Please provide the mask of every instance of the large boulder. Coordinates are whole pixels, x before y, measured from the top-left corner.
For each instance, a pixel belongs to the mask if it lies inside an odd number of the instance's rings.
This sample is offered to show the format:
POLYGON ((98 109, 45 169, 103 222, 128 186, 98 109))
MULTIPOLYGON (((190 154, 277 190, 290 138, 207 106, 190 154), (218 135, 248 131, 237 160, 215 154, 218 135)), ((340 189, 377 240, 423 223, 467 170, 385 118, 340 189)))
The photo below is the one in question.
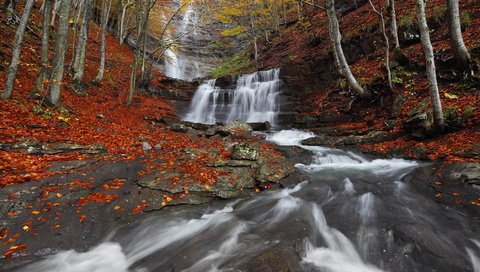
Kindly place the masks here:
POLYGON ((258 156, 258 150, 251 145, 246 143, 242 143, 244 144, 238 144, 234 146, 233 147, 233 151, 231 157, 232 159, 237 160, 248 160, 253 161, 257 160, 258 156))
POLYGON ((219 134, 223 136, 229 136, 233 135, 242 137, 246 137, 250 136, 251 132, 253 131, 252 127, 247 124, 246 122, 240 120, 236 120, 224 126, 219 127, 217 131, 217 134, 219 134))
POLYGON ((270 122, 266 121, 264 122, 251 122, 247 123, 253 130, 254 131, 266 131, 271 129, 271 125, 270 122))
POLYGON ((260 167, 256 170, 255 177, 259 182, 263 183, 267 182, 278 183, 282 179, 286 177, 290 174, 294 172, 294 165, 284 157, 262 157, 260 163, 261 161, 260 167))

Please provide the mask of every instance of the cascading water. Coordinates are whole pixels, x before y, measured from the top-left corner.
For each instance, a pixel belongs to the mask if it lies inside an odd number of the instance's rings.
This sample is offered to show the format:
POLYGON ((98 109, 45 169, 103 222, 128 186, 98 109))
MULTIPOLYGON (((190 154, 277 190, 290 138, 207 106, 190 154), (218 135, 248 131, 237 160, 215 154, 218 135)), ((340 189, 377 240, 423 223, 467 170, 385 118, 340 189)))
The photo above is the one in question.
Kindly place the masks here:
POLYGON ((278 110, 278 99, 281 83, 279 77, 280 69, 273 69, 240 76, 237 80, 235 90, 223 90, 215 86, 215 80, 210 80, 205 82, 199 87, 194 96, 191 103, 190 110, 184 118, 184 120, 199 123, 211 124, 220 123, 228 123, 238 119, 248 122, 261 122, 268 121, 274 126, 278 110))
POLYGON ((314 152, 313 164, 296 166, 308 173, 312 179, 291 188, 263 193, 229 203, 222 208, 214 209, 204 208, 200 211, 191 207, 159 217, 149 218, 136 224, 123 227, 111 234, 107 241, 84 253, 66 251, 26 267, 22 271, 75 272, 98 271, 107 272, 150 271, 280 271, 359 272, 480 272, 480 235, 476 221, 459 212, 441 205, 417 192, 406 183, 401 181, 402 177, 420 165, 416 162, 403 160, 370 160, 352 152, 320 147, 306 147, 299 144, 301 140, 312 136, 312 133, 290 130, 268 135, 267 139, 280 145, 296 145, 314 152))
MULTIPOLYGON (((172 44, 165 50, 165 75, 172 78, 187 80, 191 80, 206 76, 208 71, 204 70, 199 62, 188 57, 179 50, 186 41, 189 40, 194 43, 196 43, 196 38, 198 34, 199 21, 199 17, 195 4, 189 4, 182 19, 179 22, 177 27, 172 31, 168 31, 165 40, 167 44, 172 44), (177 46, 173 46, 176 44, 180 44, 177 46)), ((180 6, 180 2, 175 3, 180 6)))

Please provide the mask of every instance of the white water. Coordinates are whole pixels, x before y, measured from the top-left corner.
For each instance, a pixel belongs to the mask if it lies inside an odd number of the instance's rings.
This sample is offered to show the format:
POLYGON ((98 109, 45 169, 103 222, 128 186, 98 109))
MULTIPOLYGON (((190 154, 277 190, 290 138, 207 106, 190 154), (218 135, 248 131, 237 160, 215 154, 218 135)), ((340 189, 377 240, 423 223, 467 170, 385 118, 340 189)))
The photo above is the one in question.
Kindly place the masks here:
POLYGON ((278 112, 278 99, 281 83, 279 77, 279 68, 266 71, 262 71, 250 74, 240 76, 237 80, 235 89, 231 90, 223 90, 215 86, 215 81, 211 80, 205 82, 198 88, 191 103, 189 111, 183 119, 187 121, 198 123, 212 124, 219 123, 229 123, 237 119, 249 122, 261 122, 268 121, 275 126, 276 117, 278 112))
MULTIPOLYGON (((172 31, 168 31, 164 41, 173 45, 167 48, 165 52, 165 75, 172 78, 187 80, 192 80, 196 78, 204 77, 207 74, 200 63, 182 54, 181 51, 182 43, 189 39, 195 41, 198 34, 199 21, 200 19, 198 13, 194 4, 190 3, 187 7, 182 19, 176 29, 172 31)), ((181 2, 176 1, 177 5, 180 6, 181 2)), ((168 21, 165 18, 164 21, 168 21)))
POLYGON ((473 242, 475 246, 474 248, 476 249, 468 248, 466 250, 472 264, 473 270, 473 272, 480 272, 480 260, 479 256, 480 252, 480 242, 474 239, 472 239, 472 243, 473 242))
MULTIPOLYGON (((272 248, 304 247, 287 254, 298 255, 298 259, 287 261, 294 271, 351 272, 408 272, 412 271, 433 272, 480 272, 479 252, 480 248, 479 235, 469 228, 470 221, 461 213, 447 209, 429 198, 425 198, 400 179, 420 164, 403 160, 370 160, 352 152, 321 147, 306 147, 314 153, 312 165, 297 165, 311 175, 312 180, 303 182, 291 188, 267 192, 228 204, 222 209, 205 212, 200 216, 189 217, 185 212, 145 220, 125 230, 120 229, 105 242, 85 253, 68 251, 52 256, 46 260, 26 267, 24 271, 107 272, 146 271, 249 271, 248 266, 252 257, 270 254, 272 248)), ((292 130, 268 135, 267 139, 283 145, 301 145, 301 140, 311 137, 311 133, 292 130)))

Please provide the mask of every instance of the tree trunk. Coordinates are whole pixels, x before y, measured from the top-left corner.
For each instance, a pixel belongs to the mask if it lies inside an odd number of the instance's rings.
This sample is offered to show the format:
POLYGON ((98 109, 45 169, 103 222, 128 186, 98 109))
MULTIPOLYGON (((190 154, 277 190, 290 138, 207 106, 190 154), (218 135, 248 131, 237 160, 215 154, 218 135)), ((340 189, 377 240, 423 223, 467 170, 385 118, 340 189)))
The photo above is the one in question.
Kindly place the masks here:
POLYGON ((47 77, 50 62, 49 61, 49 51, 50 29, 51 7, 51 0, 45 0, 43 6, 43 16, 41 51, 41 65, 39 74, 36 80, 35 87, 29 97, 36 98, 43 93, 44 89, 44 83, 47 77))
POLYGON ((56 18, 56 16, 60 8, 61 4, 63 0, 55 0, 53 9, 52 16, 50 24, 52 26, 54 26, 56 18))
POLYGON ((459 0, 447 0, 448 14, 448 23, 450 38, 450 45, 456 61, 458 69, 464 72, 472 73, 471 58, 469 53, 464 43, 462 35, 460 15, 459 8, 459 0))
POLYGON ((10 65, 8 69, 8 73, 5 86, 5 90, 0 97, 8 99, 11 98, 15 82, 16 76, 18 69, 18 65, 20 61, 21 52, 23 39, 27 25, 31 10, 36 0, 28 0, 26 3, 20 22, 16 30, 15 37, 12 54, 12 59, 10 65))
POLYGON ((49 91, 47 97, 47 104, 54 106, 58 106, 60 102, 61 91, 61 87, 63 83, 65 57, 67 45, 67 41, 69 21, 69 14, 72 0, 62 0, 61 6, 59 12, 59 25, 58 30, 56 35, 55 50, 55 54, 54 54, 52 71, 50 79, 49 87, 49 91))
POLYGON ((436 69, 435 65, 433 48, 431 43, 428 25, 425 14, 425 5, 424 0, 417 0, 417 13, 419 28, 420 28, 421 40, 424 52, 426 63, 426 71, 429 84, 430 95, 433 108, 433 122, 434 120, 433 128, 435 132, 442 133, 444 130, 444 121, 442 107, 439 92, 436 74, 436 69))
POLYGON ((101 22, 101 39, 100 58, 100 62, 97 76, 96 77, 93 81, 94 84, 99 84, 103 79, 105 71, 106 51, 106 34, 108 21, 110 10, 111 4, 111 0, 103 0, 103 8, 101 22))
POLYGON ((336 16, 335 5, 334 0, 326 0, 327 8, 327 15, 331 25, 331 29, 329 29, 333 32, 331 36, 333 40, 333 47, 336 52, 338 59, 340 65, 342 70, 342 74, 345 76, 350 87, 361 97, 368 97, 369 95, 360 85, 352 73, 348 64, 345 57, 342 46, 341 41, 341 35, 338 21, 336 16))
POLYGON ((391 30, 393 38, 394 44, 394 49, 396 50, 400 50, 400 44, 398 34, 398 29, 396 15, 395 4, 395 0, 389 0, 390 17, 391 23, 391 30))
POLYGON ((72 72, 74 73, 73 82, 80 90, 80 92, 83 92, 80 87, 83 81, 85 67, 86 51, 87 42, 88 38, 89 26, 91 17, 92 9, 92 1, 86 1, 84 8, 83 15, 83 19, 79 35, 78 37, 77 48, 72 67, 72 72))
POLYGON ((120 44, 123 44, 124 40, 125 24, 125 16, 127 11, 130 6, 134 4, 134 3, 129 2, 123 6, 121 18, 120 27, 119 40, 120 44))
POLYGON ((383 13, 376 9, 376 8, 371 0, 369 0, 369 2, 374 12, 379 16, 381 23, 381 29, 384 39, 386 45, 385 54, 385 66, 387 71, 387 75, 388 83, 390 91, 394 90, 393 89, 392 78, 390 66, 390 43, 386 30, 386 26, 384 18, 383 13))

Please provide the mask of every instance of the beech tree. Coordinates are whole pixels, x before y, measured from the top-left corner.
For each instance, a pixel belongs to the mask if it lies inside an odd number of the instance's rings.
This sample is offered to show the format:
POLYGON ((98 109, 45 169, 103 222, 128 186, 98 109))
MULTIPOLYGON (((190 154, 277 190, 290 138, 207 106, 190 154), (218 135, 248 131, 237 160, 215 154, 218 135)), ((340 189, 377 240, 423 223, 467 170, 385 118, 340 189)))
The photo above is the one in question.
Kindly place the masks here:
POLYGON ((430 38, 429 29, 425 13, 425 4, 424 0, 416 0, 416 6, 418 23, 420 30, 421 37, 421 41, 425 57, 426 65, 426 71, 429 84, 429 88, 433 110, 433 128, 435 132, 440 133, 444 131, 445 125, 443 115, 442 106, 439 94, 439 91, 436 74, 436 69, 433 49, 430 38))
POLYGON ((330 36, 332 44, 333 50, 335 51, 334 56, 338 61, 341 68, 342 74, 346 79, 350 87, 361 97, 368 97, 369 94, 358 82, 351 71, 344 54, 341 42, 341 34, 338 20, 336 15, 335 6, 335 0, 326 0, 326 9, 327 15, 329 22, 329 30, 331 31, 330 36))
POLYGON ((137 76, 138 64, 141 63, 142 57, 141 50, 142 52, 143 47, 140 43, 145 40, 148 23, 149 14, 156 3, 156 0, 150 0, 144 1, 140 0, 136 0, 135 5, 135 18, 136 38, 137 44, 134 50, 134 57, 130 77, 129 91, 126 104, 129 105, 132 103, 134 93, 137 86, 137 76))
POLYGON ((103 0, 102 12, 101 19, 101 39, 100 58, 100 62, 97 76, 96 77, 93 81, 94 84, 99 84, 103 79, 105 71, 106 51, 106 35, 109 15, 110 13, 111 4, 111 0, 103 0))
POLYGON ((69 21, 69 14, 71 6, 72 0, 62 0, 60 7, 59 13, 59 17, 58 30, 56 35, 55 46, 55 51, 52 63, 52 70, 49 82, 49 89, 47 97, 47 104, 54 106, 58 106, 60 102, 61 91, 61 87, 63 83, 64 71, 65 57, 67 44, 67 40, 69 21))
POLYGON ((471 58, 467 48, 466 47, 462 35, 460 15, 459 8, 459 0, 446 0, 447 4, 448 14, 448 23, 450 38, 450 43, 451 49, 453 53, 457 64, 457 68, 462 71, 471 73, 473 72, 471 58))
POLYGON ((387 76, 389 88, 391 90, 393 90, 392 78, 390 66, 390 41, 387 34, 386 30, 386 26, 384 18, 383 13, 377 9, 371 0, 369 0, 369 2, 374 12, 379 16, 381 24, 381 29, 384 39, 386 45, 385 54, 385 65, 387 72, 387 76))
POLYGON ((14 86, 20 60, 23 39, 30 15, 31 10, 36 0, 28 0, 25 5, 25 7, 21 18, 16 30, 13 48, 12 57, 8 71, 5 87, 5 89, 1 96, 7 99, 11 98, 14 86))
POLYGON ((389 11, 390 17, 390 22, 391 32, 393 37, 394 47, 395 50, 400 50, 400 45, 398 33, 398 28, 396 16, 395 4, 395 0, 388 0, 389 11))
POLYGON ((47 78, 50 64, 49 55, 50 28, 51 8, 51 0, 45 0, 43 4, 42 10, 43 16, 42 33, 41 48, 40 57, 41 55, 41 62, 40 71, 38 76, 36 80, 35 86, 30 96, 33 98, 37 98, 44 90, 44 83, 47 78))
POLYGON ((83 92, 83 88, 82 85, 85 67, 86 49, 88 37, 89 27, 91 17, 93 1, 86 1, 83 7, 83 16, 82 23, 80 27, 80 31, 78 37, 77 45, 71 68, 71 72, 73 73, 73 83, 77 91, 83 92))

